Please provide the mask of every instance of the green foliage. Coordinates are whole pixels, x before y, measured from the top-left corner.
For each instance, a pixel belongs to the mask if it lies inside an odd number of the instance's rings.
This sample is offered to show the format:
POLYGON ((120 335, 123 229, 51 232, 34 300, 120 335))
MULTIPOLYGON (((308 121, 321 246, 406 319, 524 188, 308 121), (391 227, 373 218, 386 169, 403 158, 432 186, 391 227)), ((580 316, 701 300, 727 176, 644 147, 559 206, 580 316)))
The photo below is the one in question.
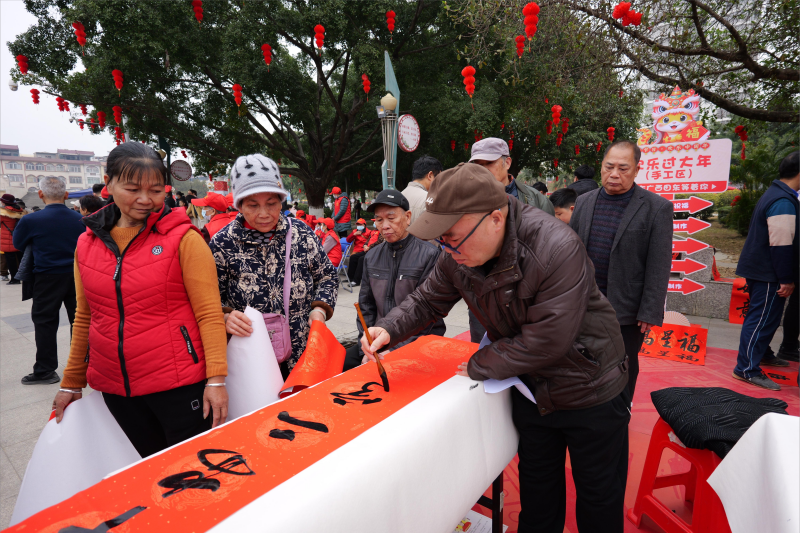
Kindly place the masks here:
POLYGON ((722 215, 727 215, 731 205, 736 196, 741 193, 737 190, 731 190, 720 193, 702 193, 676 194, 674 199, 686 199, 694 196, 714 202, 712 206, 693 214, 682 212, 673 214, 675 219, 686 219, 690 217, 694 217, 708 222, 715 214, 722 223, 722 215))

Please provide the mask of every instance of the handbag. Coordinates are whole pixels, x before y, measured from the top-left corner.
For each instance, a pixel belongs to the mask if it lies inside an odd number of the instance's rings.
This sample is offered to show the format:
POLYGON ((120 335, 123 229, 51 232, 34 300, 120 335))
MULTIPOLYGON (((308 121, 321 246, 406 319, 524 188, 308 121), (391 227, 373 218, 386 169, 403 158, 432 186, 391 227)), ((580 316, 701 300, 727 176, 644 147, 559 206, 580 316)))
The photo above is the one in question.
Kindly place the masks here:
POLYGON ((263 313, 264 320, 277 361, 281 363, 288 359, 292 353, 292 349, 288 316, 289 314, 289 304, 291 280, 291 270, 290 257, 292 237, 292 225, 291 218, 287 218, 289 227, 287 232, 286 241, 285 267, 283 289, 284 314, 274 313, 263 313))

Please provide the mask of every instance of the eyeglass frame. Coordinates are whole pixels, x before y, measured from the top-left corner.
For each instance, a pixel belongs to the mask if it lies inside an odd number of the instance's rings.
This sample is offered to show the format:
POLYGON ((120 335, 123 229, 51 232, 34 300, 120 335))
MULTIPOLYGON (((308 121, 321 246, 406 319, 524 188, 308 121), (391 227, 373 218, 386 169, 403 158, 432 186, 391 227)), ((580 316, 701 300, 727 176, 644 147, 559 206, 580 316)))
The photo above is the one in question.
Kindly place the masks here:
POLYGON ((453 252, 453 253, 461 255, 462 254, 458 250, 471 235, 475 232, 485 219, 495 211, 490 211, 484 215, 472 230, 461 241, 457 246, 453 247, 443 241, 441 238, 433 239, 444 248, 453 252))

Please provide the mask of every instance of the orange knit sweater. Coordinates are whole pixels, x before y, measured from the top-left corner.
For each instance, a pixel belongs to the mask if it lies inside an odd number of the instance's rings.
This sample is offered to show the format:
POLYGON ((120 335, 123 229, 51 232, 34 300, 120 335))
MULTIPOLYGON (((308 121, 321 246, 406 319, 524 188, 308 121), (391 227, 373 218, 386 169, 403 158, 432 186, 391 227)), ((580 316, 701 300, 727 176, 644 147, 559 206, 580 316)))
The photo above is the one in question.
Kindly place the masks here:
MULTIPOLYGON (((200 234, 195 231, 190 231, 182 238, 179 250, 179 256, 185 288, 197 320, 204 349, 207 377, 227 376, 226 352, 227 342, 225 327, 217 281, 216 265, 209 248, 200 234)), ((68 388, 82 388, 86 386, 86 374, 88 363, 84 361, 88 346, 88 338, 91 319, 91 311, 85 296, 79 269, 76 250, 74 268, 77 302, 77 308, 73 326, 71 347, 61 386, 68 388)), ((139 231, 141 226, 129 228, 113 227, 110 234, 120 250, 124 250, 139 231)))

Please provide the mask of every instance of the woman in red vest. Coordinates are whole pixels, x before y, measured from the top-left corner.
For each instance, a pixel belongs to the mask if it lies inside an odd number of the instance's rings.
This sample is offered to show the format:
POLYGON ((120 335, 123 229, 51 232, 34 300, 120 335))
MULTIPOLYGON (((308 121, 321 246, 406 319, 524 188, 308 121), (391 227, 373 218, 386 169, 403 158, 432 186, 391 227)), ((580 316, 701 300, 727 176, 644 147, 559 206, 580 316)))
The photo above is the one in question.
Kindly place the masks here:
POLYGON ((115 202, 83 219, 88 230, 80 237, 75 254, 75 276, 77 304, 70 355, 54 405, 58 423, 67 404, 80 398, 86 384, 103 393, 105 405, 143 458, 226 422, 228 399, 224 381, 227 374, 225 325, 217 285, 216 267, 210 250, 182 208, 174 210, 165 205, 167 171, 159 155, 145 143, 125 142, 109 153, 105 182, 115 202))
POLYGON ((22 259, 22 252, 18 251, 13 245, 12 239, 14 229, 18 221, 27 212, 16 205, 16 198, 10 194, 3 194, 0 198, 0 248, 10 271, 10 280, 8 284, 12 285, 22 283, 14 278, 17 272, 20 263, 22 259))
POLYGON ((323 249, 327 255, 334 267, 338 267, 341 261, 343 253, 339 236, 334 230, 335 222, 330 218, 321 219, 326 226, 327 230, 321 237, 323 249))

